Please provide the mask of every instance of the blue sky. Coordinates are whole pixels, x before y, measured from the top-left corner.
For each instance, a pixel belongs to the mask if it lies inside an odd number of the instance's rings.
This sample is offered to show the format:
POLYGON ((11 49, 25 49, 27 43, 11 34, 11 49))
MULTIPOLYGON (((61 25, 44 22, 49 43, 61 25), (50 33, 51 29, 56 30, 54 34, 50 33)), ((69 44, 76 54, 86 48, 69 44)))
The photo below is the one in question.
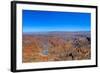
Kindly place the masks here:
POLYGON ((62 12, 48 11, 44 11, 28 10, 23 10, 22 14, 22 18, 23 32, 42 32, 43 30, 43 32, 47 31, 45 32, 50 31, 90 31, 91 27, 90 29, 91 25, 91 14, 89 13, 84 13, 68 12, 62 12))

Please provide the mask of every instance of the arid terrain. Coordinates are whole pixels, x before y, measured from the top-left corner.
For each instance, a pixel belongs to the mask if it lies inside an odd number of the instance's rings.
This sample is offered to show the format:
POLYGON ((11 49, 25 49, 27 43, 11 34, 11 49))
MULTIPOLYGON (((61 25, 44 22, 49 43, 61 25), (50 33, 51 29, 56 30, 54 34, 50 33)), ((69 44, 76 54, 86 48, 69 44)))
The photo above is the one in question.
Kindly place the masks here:
POLYGON ((90 31, 71 32, 55 31, 53 32, 41 32, 27 33, 23 33, 23 44, 22 55, 22 59, 23 63, 34 62, 32 63, 36 62, 40 62, 53 61, 61 61, 76 60, 82 60, 91 59, 91 36, 90 31))

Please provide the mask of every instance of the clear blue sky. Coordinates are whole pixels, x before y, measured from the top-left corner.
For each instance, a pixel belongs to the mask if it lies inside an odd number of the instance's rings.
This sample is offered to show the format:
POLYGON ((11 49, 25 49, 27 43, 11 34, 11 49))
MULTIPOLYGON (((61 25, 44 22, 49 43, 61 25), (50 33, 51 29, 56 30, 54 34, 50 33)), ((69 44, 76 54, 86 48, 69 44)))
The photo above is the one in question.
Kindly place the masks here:
POLYGON ((44 11, 28 10, 23 10, 22 13, 22 18, 23 32, 40 32, 44 31, 42 32, 47 31, 90 31, 91 27, 91 14, 89 13, 84 13, 68 12, 62 12, 48 11, 44 11))

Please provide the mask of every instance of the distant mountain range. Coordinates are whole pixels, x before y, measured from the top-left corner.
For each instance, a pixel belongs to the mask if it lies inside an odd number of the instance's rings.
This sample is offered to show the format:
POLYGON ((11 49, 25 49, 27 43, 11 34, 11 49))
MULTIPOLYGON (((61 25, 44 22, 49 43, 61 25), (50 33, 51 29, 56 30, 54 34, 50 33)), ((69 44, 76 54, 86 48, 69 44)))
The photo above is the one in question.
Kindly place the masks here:
POLYGON ((46 32, 23 32, 23 34, 27 34, 31 35, 36 34, 81 34, 79 33, 83 34, 85 33, 86 34, 91 32, 89 31, 48 31, 46 32))
POLYGON ((35 32, 23 33, 23 35, 28 35, 33 36, 31 35, 40 36, 67 36, 65 35, 70 36, 78 36, 82 37, 83 36, 90 37, 91 34, 90 31, 51 31, 49 32, 35 32))

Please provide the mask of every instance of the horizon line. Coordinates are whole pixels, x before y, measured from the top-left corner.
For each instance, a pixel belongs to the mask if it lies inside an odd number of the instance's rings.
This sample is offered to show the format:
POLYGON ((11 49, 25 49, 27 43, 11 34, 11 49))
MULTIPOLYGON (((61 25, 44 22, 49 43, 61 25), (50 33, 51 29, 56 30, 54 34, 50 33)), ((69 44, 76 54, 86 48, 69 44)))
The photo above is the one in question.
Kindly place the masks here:
POLYGON ((39 31, 27 32, 22 32, 25 33, 29 33, 40 32, 91 32, 87 30, 85 31, 39 31))

